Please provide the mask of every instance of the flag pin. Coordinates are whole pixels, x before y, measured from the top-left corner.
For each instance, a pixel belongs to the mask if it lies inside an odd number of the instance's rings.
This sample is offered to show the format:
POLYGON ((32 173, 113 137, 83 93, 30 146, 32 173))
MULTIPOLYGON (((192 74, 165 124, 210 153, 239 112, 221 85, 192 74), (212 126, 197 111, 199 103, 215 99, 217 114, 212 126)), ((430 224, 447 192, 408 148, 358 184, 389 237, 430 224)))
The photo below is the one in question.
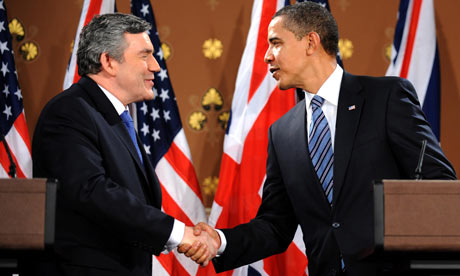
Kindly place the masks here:
POLYGON ((348 107, 348 109, 349 111, 357 109, 356 108, 356 106, 354 105, 352 105, 348 107))

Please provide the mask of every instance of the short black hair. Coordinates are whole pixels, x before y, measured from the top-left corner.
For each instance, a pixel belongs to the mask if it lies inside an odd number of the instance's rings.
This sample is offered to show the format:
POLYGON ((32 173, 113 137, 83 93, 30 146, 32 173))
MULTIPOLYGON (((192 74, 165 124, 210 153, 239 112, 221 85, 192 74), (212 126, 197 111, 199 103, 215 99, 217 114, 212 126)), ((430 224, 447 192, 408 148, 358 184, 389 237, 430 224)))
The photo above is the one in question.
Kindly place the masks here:
POLYGON ((273 17, 274 18, 282 16, 284 20, 284 28, 292 32, 299 41, 301 39, 309 33, 313 31, 318 33, 322 45, 326 52, 331 55, 337 55, 338 51, 338 28, 335 19, 328 10, 319 4, 313 2, 308 1, 286 6, 277 11, 273 17))

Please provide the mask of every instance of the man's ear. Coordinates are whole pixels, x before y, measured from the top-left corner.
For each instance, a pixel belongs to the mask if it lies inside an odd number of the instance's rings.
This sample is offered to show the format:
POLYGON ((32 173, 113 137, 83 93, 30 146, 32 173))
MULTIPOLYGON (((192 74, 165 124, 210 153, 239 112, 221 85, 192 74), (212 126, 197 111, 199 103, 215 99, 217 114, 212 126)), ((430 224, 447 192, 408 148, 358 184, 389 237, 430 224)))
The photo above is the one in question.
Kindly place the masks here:
POLYGON ((102 71, 106 71, 107 73, 111 75, 115 75, 118 63, 117 62, 114 58, 111 57, 105 52, 101 54, 100 59, 101 67, 102 71))
POLYGON ((315 53, 318 48, 321 47, 321 43, 319 34, 316 32, 310 32, 304 37, 306 40, 306 49, 307 55, 311 55, 315 53))

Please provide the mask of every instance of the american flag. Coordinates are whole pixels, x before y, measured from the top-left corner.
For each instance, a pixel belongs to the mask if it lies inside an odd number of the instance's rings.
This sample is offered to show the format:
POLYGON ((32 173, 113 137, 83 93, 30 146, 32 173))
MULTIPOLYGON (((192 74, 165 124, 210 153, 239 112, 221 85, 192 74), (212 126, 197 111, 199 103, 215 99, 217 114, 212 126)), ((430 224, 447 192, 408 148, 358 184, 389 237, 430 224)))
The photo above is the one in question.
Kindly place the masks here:
POLYGON ((115 0, 84 0, 81 14, 76 34, 74 41, 72 53, 66 72, 63 85, 63 89, 69 88, 72 84, 77 82, 81 78, 78 74, 77 62, 77 52, 79 41, 80 34, 83 27, 88 24, 95 15, 110 13, 114 12, 116 10, 115 5, 115 0))
MULTIPOLYGON (((1 112, 0 123, 1 133, 5 138, 13 155, 13 159, 17 167, 17 176, 22 178, 27 177, 32 177, 32 164, 29 135, 24 113, 22 93, 19 86, 17 74, 15 67, 12 45, 11 35, 9 31, 6 8, 3 0, 0 3, 0 61, 1 65, 0 74, 0 88, 2 92, 0 96, 0 108, 1 112)), ((4 147, 0 144, 0 161, 1 165, 0 172, 0 177, 8 177, 10 162, 4 147)))
MULTIPOLYGON (((145 149, 151 160, 161 185, 163 198, 162 209, 168 214, 190 226, 194 225, 201 221, 207 221, 202 201, 200 189, 191 160, 191 155, 181 122, 175 96, 168 73, 155 21, 153 10, 149 0, 131 0, 131 13, 144 19, 152 25, 149 35, 154 47, 154 55, 161 68, 160 72, 155 73, 154 91, 155 95, 154 100, 136 103, 135 119, 138 132, 145 149)), ((174 250, 172 253, 153 258, 153 275, 196 275, 199 266, 183 255, 174 250)))
POLYGON ((436 37, 435 15, 434 12, 433 0, 400 0, 398 16, 391 53, 391 63, 387 70, 386 75, 391 76, 399 76, 407 79, 412 82, 416 90, 420 103, 436 137, 440 140, 440 79, 439 58, 436 37))

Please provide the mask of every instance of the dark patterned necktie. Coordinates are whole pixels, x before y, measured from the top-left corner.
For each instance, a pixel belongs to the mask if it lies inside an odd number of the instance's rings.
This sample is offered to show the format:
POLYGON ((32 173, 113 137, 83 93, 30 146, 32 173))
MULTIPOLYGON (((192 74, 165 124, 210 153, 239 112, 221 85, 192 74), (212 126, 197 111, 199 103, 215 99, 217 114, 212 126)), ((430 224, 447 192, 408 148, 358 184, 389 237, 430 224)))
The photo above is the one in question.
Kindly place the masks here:
POLYGON ((326 117, 322 111, 321 107, 324 102, 323 98, 315 94, 311 102, 312 108, 312 121, 310 126, 309 147, 310 156, 314 167, 329 203, 332 203, 333 193, 333 167, 334 159, 332 145, 331 134, 326 117))
POLYGON ((143 161, 141 153, 138 145, 135 131, 134 126, 133 120, 128 111, 126 109, 120 116, 127 129, 133 143, 136 149, 141 162, 142 164, 143 162, 143 161))

